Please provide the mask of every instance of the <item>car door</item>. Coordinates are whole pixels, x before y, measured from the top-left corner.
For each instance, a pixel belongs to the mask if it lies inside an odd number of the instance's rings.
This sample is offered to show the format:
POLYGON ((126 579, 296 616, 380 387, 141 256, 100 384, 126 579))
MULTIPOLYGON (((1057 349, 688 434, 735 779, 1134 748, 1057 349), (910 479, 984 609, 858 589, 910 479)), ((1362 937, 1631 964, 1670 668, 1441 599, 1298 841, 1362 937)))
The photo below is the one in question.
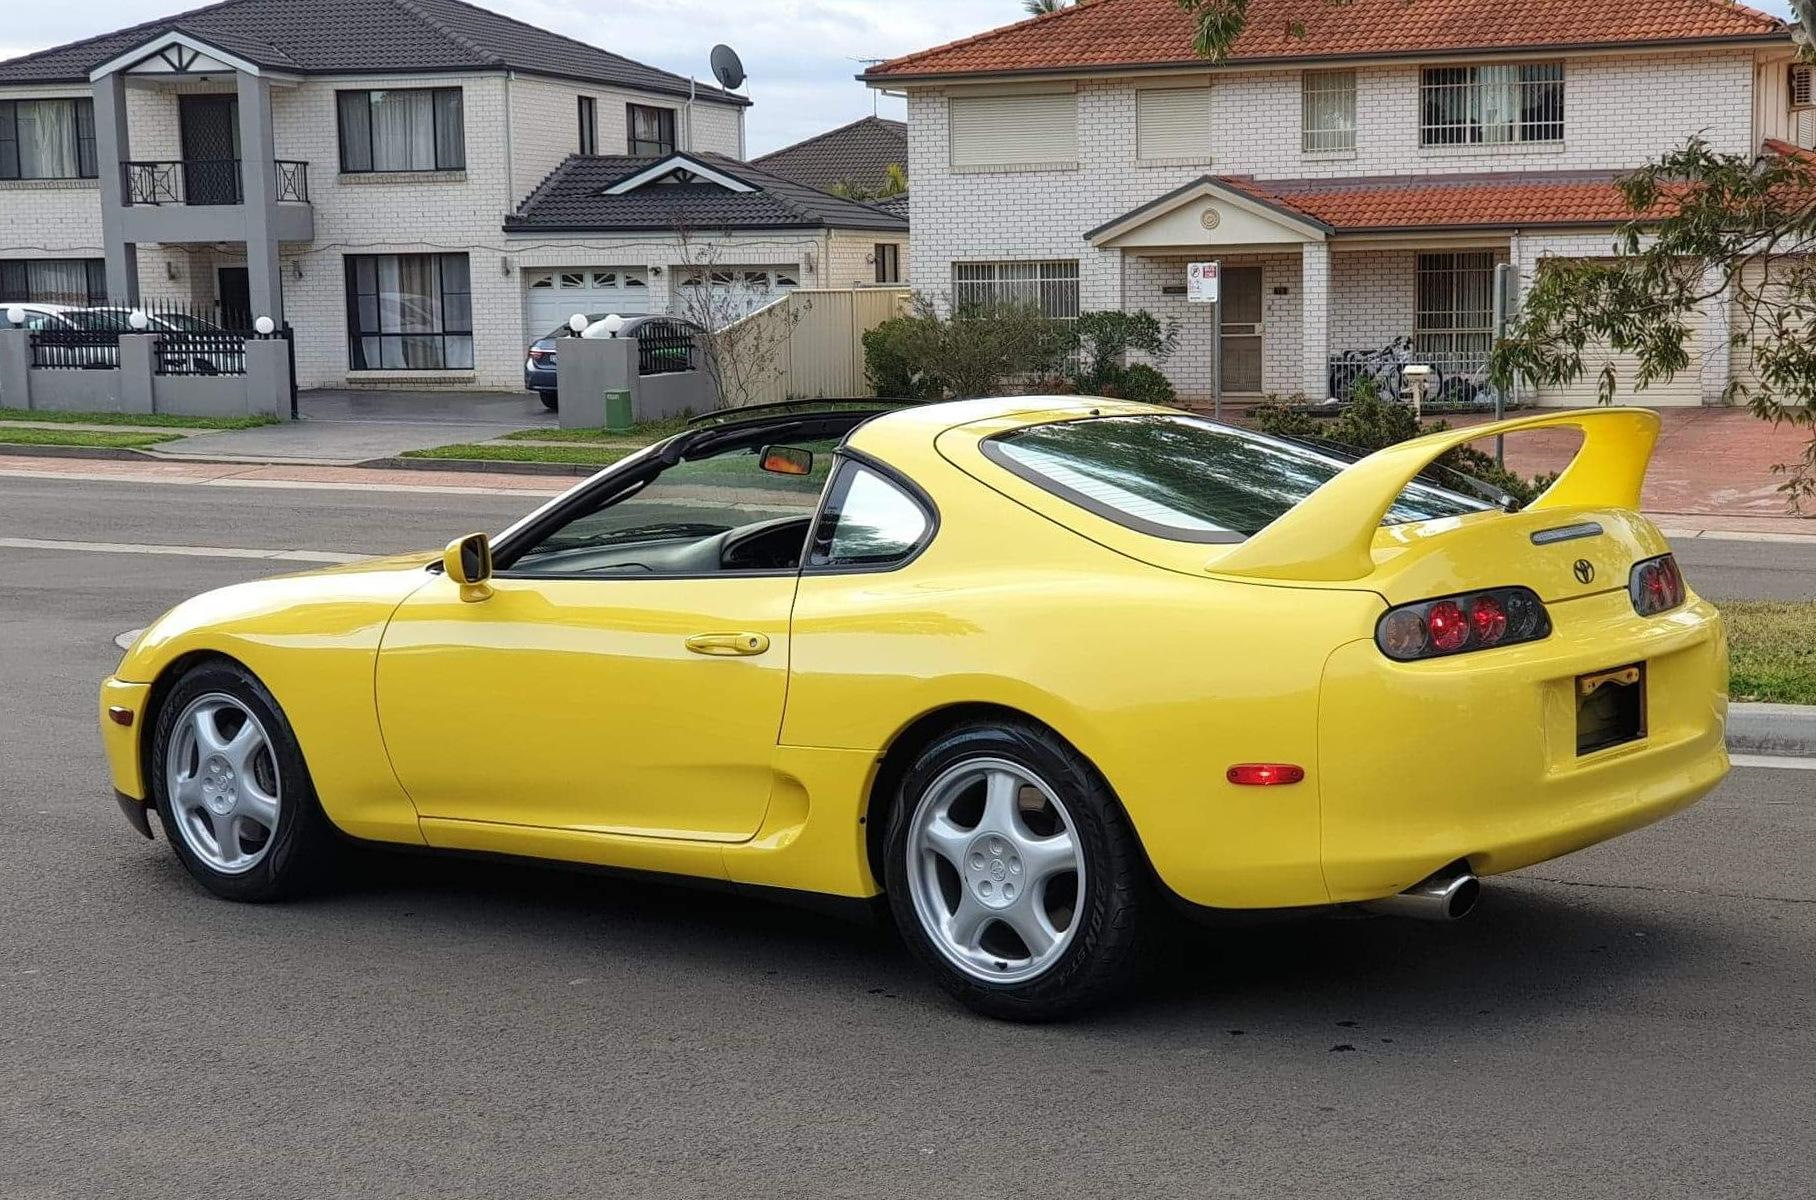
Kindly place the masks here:
POLYGON ((599 497, 519 545, 505 544, 488 599, 466 603, 453 583, 438 576, 399 607, 384 636, 377 666, 377 700, 386 744, 399 777, 422 817, 538 828, 728 842, 752 837, 766 810, 787 682, 789 622, 802 548, 831 457, 822 451, 801 475, 764 471, 762 447, 748 447, 675 465, 625 498, 599 497))

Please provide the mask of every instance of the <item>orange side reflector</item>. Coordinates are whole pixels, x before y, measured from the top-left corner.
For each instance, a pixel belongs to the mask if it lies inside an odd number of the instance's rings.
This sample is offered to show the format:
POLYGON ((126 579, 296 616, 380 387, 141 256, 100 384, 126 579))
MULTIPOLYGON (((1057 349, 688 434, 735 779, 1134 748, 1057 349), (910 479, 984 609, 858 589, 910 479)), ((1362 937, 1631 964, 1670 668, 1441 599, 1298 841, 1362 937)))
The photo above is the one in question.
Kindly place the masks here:
POLYGON ((117 706, 110 706, 108 710, 108 717, 114 723, 121 726, 130 727, 134 721, 134 714, 130 709, 117 706))
POLYGON ((1226 773, 1226 777, 1231 784, 1250 786, 1267 786, 1299 783, 1304 779, 1305 773, 1302 767, 1290 764, 1256 763, 1245 763, 1231 766, 1226 773))

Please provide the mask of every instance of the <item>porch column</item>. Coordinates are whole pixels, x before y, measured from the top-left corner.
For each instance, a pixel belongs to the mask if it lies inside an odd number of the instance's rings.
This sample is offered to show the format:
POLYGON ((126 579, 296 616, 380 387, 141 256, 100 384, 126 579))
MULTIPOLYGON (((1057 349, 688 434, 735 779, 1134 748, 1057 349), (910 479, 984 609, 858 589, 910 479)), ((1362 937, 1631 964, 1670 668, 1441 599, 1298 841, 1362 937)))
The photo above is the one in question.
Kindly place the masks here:
POLYGON ((103 246, 109 302, 134 308, 141 302, 136 247, 126 240, 124 229, 124 164, 131 156, 125 87, 119 74, 109 74, 93 82, 98 186, 101 204, 103 246))
POLYGON ((250 304, 252 317, 269 316, 281 326, 284 320, 281 269, 277 236, 275 145, 269 80, 242 72, 237 75, 238 113, 250 304))
POLYGON ((1328 242, 1317 241, 1303 243, 1301 270, 1302 377, 1300 387, 1306 399, 1314 403, 1323 402, 1329 395, 1328 369, 1330 286, 1330 255, 1328 242))

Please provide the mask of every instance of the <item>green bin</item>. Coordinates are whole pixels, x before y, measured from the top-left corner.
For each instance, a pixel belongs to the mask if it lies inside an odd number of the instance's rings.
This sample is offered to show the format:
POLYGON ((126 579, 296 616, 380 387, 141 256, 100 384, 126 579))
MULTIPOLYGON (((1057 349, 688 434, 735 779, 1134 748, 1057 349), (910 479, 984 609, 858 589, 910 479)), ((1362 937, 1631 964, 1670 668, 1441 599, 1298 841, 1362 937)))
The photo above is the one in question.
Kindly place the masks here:
POLYGON ((628 432, 633 424, 633 414, 630 390, 622 389, 607 389, 604 393, 604 416, 605 430, 613 432, 628 432))

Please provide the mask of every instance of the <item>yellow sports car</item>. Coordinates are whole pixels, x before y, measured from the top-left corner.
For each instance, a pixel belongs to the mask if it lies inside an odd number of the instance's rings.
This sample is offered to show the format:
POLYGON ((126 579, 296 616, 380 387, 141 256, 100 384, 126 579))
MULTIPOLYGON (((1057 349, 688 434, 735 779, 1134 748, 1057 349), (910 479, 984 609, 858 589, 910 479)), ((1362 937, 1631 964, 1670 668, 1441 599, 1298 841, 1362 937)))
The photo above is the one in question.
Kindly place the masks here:
POLYGON ((914 954, 964 1002, 998 1017, 1045 1019, 1103 999, 1130 979, 1169 911, 1367 904, 1445 920, 1473 905, 1479 878, 1565 854, 1680 810, 1723 779, 1726 651, 1718 614, 1686 588, 1661 534, 1635 510, 1659 422, 1641 409, 1550 413, 1413 440, 1360 460, 1175 411, 1107 399, 1024 397, 913 406, 802 403, 718 413, 600 473, 493 538, 478 533, 427 553, 233 586, 184 602, 145 631, 101 690, 101 724, 120 804, 147 837, 153 808, 183 865, 216 895, 255 902, 291 893, 328 860, 334 837, 541 858, 886 903, 914 954), (1523 510, 1448 487, 1426 469, 1446 449, 1486 436, 1549 427, 1579 428, 1582 447, 1553 487, 1523 510))

